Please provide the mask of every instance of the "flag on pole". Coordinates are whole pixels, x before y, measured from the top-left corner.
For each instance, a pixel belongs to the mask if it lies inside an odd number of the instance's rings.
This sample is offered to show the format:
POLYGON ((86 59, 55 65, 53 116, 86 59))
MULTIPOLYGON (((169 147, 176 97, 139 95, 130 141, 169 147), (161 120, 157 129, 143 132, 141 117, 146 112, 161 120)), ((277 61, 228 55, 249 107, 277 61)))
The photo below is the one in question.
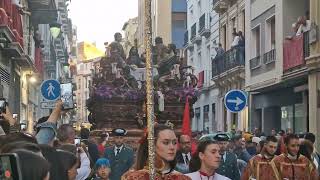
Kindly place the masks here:
POLYGON ((186 97, 185 109, 184 110, 182 126, 182 135, 187 135, 191 137, 191 154, 194 154, 195 153, 197 149, 197 145, 196 141, 192 138, 192 133, 190 123, 190 109, 189 104, 188 97, 186 97))
POLYGON ((184 110, 183 118, 182 127, 182 135, 187 135, 191 137, 192 134, 190 124, 190 113, 188 97, 187 96, 184 110))

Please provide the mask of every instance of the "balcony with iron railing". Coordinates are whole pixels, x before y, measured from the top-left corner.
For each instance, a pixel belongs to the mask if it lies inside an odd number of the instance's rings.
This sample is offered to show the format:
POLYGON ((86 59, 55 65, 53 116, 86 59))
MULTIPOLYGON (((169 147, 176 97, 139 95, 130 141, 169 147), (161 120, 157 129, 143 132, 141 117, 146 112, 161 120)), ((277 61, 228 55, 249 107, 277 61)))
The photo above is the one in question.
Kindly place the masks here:
POLYGON ((266 66, 270 64, 275 62, 276 60, 276 50, 274 49, 271 50, 265 53, 261 56, 259 55, 251 59, 250 60, 250 70, 254 70, 264 66, 266 66))
POLYGON ((189 36, 187 35, 189 35, 187 30, 184 34, 184 42, 183 46, 186 47, 188 44, 189 40, 189 36))
POLYGON ((184 43, 183 47, 189 49, 189 50, 193 50, 194 48, 194 47, 193 43, 190 43, 189 40, 189 31, 186 31, 184 34, 184 43))
MULTIPOLYGON (((19 45, 20 51, 23 47, 23 31, 21 14, 19 13, 19 9, 17 5, 13 4, 11 0, 1 0, 0 3, 0 28, 1 34, 4 34, 8 37, 1 37, 13 42, 17 42, 19 45)), ((7 42, 10 43, 12 42, 7 42)))
POLYGON ((283 49, 283 69, 284 73, 290 72, 291 71, 298 70, 305 66, 305 59, 310 56, 309 34, 309 33, 310 32, 305 32, 299 36, 295 36, 290 39, 288 39, 284 40, 283 49))
POLYGON ((197 33, 196 29, 198 28, 196 28, 197 24, 195 22, 191 27, 191 34, 190 39, 191 43, 194 43, 197 33))
POLYGON ((226 13, 226 11, 228 7, 228 0, 213 0, 213 10, 218 13, 221 14, 223 14, 225 11, 226 13))
POLYGON ((215 57, 212 62, 212 78, 214 78, 225 73, 228 73, 228 71, 233 71, 231 70, 236 69, 239 67, 243 67, 245 64, 245 58, 244 47, 235 47, 227 51, 223 54, 215 57))
POLYGON ((200 35, 201 36, 205 36, 207 38, 209 37, 211 33, 210 30, 210 14, 206 13, 204 13, 199 19, 199 31, 198 31, 200 35))
POLYGON ((197 34, 197 23, 194 23, 191 28, 191 37, 190 39, 191 43, 195 43, 200 44, 202 40, 202 37, 197 34))
POLYGON ((258 68, 261 67, 261 59, 260 55, 259 55, 251 59, 250 60, 250 69, 253 70, 258 68))
POLYGON ((273 49, 267 52, 263 55, 263 62, 266 66, 267 65, 276 61, 276 49, 273 49))

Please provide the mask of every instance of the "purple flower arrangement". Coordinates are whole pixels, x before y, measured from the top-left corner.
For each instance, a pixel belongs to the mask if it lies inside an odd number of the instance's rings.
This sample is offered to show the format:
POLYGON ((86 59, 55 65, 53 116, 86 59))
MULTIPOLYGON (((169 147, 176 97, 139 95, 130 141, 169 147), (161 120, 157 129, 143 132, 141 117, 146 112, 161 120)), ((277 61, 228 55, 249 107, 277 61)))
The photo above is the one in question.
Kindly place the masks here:
POLYGON ((191 98, 195 98, 196 96, 196 92, 194 88, 178 88, 174 89, 168 89, 164 92, 162 93, 166 96, 164 97, 170 101, 185 102, 185 101, 187 97, 191 98))
POLYGON ((107 100, 116 99, 126 101, 136 101, 143 100, 145 97, 145 92, 140 90, 130 89, 119 87, 114 87, 106 85, 101 85, 96 88, 94 93, 95 99, 99 100, 107 100))
MULTIPOLYGON (((139 90, 137 89, 130 89, 119 87, 115 87, 107 85, 102 85, 100 86, 99 86, 95 89, 94 96, 96 100, 110 100, 115 99, 113 100, 130 101, 140 101, 145 99, 146 94, 144 89, 139 90)), ((174 89, 168 89, 163 92, 161 93, 163 93, 165 97, 165 101, 172 102, 185 102, 186 98, 187 97, 192 98, 190 99, 196 98, 197 94, 196 90, 193 88, 176 88, 174 89)), ((157 96, 155 91, 155 99, 157 102, 157 96)))

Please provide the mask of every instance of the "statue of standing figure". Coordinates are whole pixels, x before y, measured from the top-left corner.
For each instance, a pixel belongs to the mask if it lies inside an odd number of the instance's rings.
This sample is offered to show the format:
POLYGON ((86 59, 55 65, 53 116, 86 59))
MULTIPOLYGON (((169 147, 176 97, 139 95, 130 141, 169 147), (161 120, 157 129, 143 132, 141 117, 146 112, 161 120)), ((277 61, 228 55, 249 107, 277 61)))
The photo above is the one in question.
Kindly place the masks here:
POLYGON ((112 62, 117 62, 120 67, 124 67, 125 65, 125 63, 126 55, 125 55, 123 47, 120 42, 122 41, 122 37, 121 33, 117 32, 114 36, 114 40, 110 45, 110 57, 112 62))
POLYGON ((155 46, 153 48, 153 61, 155 65, 159 66, 161 62, 165 60, 166 59, 168 59, 168 49, 163 43, 163 39, 160 37, 156 37, 155 40, 155 46))

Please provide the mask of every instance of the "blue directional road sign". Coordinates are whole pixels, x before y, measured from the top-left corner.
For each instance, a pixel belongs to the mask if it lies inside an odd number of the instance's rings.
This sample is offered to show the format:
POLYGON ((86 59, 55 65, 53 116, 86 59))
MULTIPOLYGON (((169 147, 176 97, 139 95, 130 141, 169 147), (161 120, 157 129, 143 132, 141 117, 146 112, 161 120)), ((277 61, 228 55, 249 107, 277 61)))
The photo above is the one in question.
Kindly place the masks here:
POLYGON ((53 101, 59 98, 60 96, 60 85, 59 81, 52 79, 51 79, 43 82, 41 86, 41 93, 44 99, 48 101, 53 101))
POLYGON ((247 96, 245 92, 240 90, 230 90, 225 96, 224 103, 226 108, 230 111, 234 113, 237 113, 241 111, 246 107, 247 103, 247 96))

